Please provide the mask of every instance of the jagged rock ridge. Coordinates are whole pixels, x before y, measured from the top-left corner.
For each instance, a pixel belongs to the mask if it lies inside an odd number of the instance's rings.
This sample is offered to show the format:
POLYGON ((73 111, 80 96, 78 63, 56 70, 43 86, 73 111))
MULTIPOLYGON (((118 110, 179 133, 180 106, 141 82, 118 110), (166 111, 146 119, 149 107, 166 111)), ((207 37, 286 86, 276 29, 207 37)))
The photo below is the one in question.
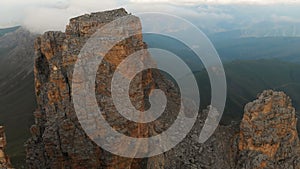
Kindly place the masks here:
MULTIPOLYGON (((282 93, 267 91, 262 93, 258 100, 247 105, 245 109, 245 116, 242 122, 240 132, 237 124, 226 126, 219 126, 215 133, 204 145, 197 142, 200 131, 204 124, 207 114, 206 110, 199 114, 197 121, 193 129, 181 143, 171 150, 161 155, 147 159, 131 159, 118 157, 103 150, 88 138, 78 122, 72 103, 71 87, 73 68, 80 50, 91 35, 101 26, 117 18, 128 15, 124 9, 119 9, 86 15, 71 19, 65 33, 59 32, 47 32, 36 40, 35 47, 36 52, 35 67, 35 82, 38 107, 35 113, 35 123, 31 128, 32 138, 26 143, 27 161, 29 168, 112 168, 122 169, 129 168, 133 169, 144 168, 153 169, 164 168, 168 169, 195 168, 225 169, 238 168, 250 169, 255 168, 299 168, 298 155, 299 150, 297 132, 295 127, 296 123, 295 112, 288 97, 282 93), (289 134, 288 139, 283 134, 289 134)), ((98 67, 101 72, 97 75, 96 84, 96 91, 99 105, 106 113, 108 122, 119 132, 135 137, 154 135, 161 132, 171 124, 175 117, 178 103, 177 90, 172 88, 168 82, 157 80, 162 78, 159 72, 151 70, 141 73, 131 85, 130 96, 137 109, 144 110, 148 104, 146 99, 152 89, 157 87, 172 91, 166 95, 172 100, 165 114, 167 118, 162 118, 159 123, 154 123, 148 126, 132 123, 119 116, 111 101, 111 94, 108 90, 112 73, 120 62, 127 56, 141 49, 146 49, 141 34, 137 34, 116 45, 106 56, 103 63, 98 67), (145 82, 141 85, 137 82, 141 80, 145 82)), ((142 30, 139 21, 132 25, 133 30, 142 30)))
POLYGON ((292 106, 290 98, 282 92, 278 92, 267 90, 258 96, 258 99, 246 105, 244 117, 240 125, 234 123, 228 126, 219 126, 211 138, 206 143, 202 144, 197 143, 197 139, 199 135, 199 131, 203 126, 204 120, 207 116, 207 110, 200 113, 194 128, 183 142, 164 155, 165 166, 161 168, 190 168, 197 169, 201 168, 210 169, 230 169, 234 168, 239 169, 281 169, 283 168, 298 169, 300 164, 299 157, 300 149, 298 134, 296 127, 297 119, 295 115, 295 110, 292 106))
MULTIPOLYGON (((71 92, 71 87, 73 68, 78 55, 81 49, 89 37, 98 29, 107 23, 123 16, 130 15, 123 9, 108 11, 86 15, 71 19, 65 33, 59 32, 48 32, 36 39, 35 46, 36 55, 34 72, 35 74, 35 84, 38 107, 34 114, 35 118, 35 123, 31 128, 31 132, 33 136, 26 144, 27 158, 27 162, 30 168, 125 168, 143 168, 145 165, 145 159, 131 159, 119 157, 103 150, 94 143, 84 132, 79 123, 73 106, 71 92)), ((117 130, 134 137, 148 136, 150 130, 147 126, 135 123, 130 123, 119 115, 111 100, 111 93, 108 91, 113 73, 119 63, 127 56, 146 47, 142 39, 140 22, 137 17, 135 22, 131 24, 129 30, 124 31, 136 31, 137 34, 117 44, 108 52, 103 61, 99 66, 99 70, 96 80, 96 95, 100 106, 108 117, 107 121, 117 130)), ((130 99, 137 109, 144 110, 145 104, 144 98, 151 89, 151 72, 147 71, 138 75, 131 84, 130 99), (143 80, 143 84, 137 83, 143 80)), ((120 34, 125 33, 121 31, 120 34)))
POLYGON ((275 169, 290 168, 296 169, 300 168, 300 147, 297 129, 296 127, 297 121, 294 108, 292 106, 291 99, 282 92, 276 92, 269 90, 270 91, 265 91, 253 102, 248 103, 245 107, 245 113, 240 126, 240 130, 238 147, 239 151, 238 163, 237 168, 271 168, 275 169))

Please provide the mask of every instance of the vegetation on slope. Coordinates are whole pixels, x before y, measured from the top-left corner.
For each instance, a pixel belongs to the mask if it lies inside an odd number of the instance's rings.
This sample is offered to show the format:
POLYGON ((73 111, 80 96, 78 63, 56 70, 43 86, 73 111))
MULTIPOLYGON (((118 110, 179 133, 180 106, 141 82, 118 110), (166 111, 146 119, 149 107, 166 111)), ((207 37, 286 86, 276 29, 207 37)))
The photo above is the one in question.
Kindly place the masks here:
MULTIPOLYGON (((257 94, 264 90, 269 89, 284 91, 292 98, 294 106, 300 111, 300 64, 291 63, 273 59, 271 60, 262 60, 240 61, 235 61, 224 65, 227 81, 227 99, 223 122, 226 123, 230 122, 231 120, 235 120, 239 121, 242 117, 243 111, 245 104, 256 98, 257 94)), ((210 86, 208 77, 206 71, 200 71, 194 73, 200 87, 202 105, 206 105, 209 104, 210 96, 210 86)))

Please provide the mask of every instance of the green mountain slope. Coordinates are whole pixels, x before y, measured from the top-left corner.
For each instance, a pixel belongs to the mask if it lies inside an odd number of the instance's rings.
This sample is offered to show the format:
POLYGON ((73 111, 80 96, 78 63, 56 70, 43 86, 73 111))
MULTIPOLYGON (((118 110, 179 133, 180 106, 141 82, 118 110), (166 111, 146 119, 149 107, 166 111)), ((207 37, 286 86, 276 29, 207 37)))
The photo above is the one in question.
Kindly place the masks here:
MULTIPOLYGON (((243 38, 237 37, 233 35, 229 35, 225 37, 220 35, 212 36, 211 35, 210 39, 215 47, 221 59, 224 63, 228 63, 237 60, 249 60, 272 59, 276 59, 293 63, 295 62, 300 63, 300 37, 271 37, 249 38, 243 38)), ((170 51, 177 55, 189 65, 193 71, 200 71, 203 67, 202 63, 197 56, 190 48, 179 41, 173 38, 168 37, 160 35, 146 34, 142 36, 144 36, 144 40, 150 48, 158 48, 170 51)))
POLYGON ((16 79, 14 80, 18 80, 18 83, 14 86, 15 90, 6 91, 6 95, 1 95, 0 100, 0 112, 1 125, 5 126, 7 141, 7 152, 10 157, 14 167, 21 168, 25 163, 25 154, 24 143, 30 136, 29 128, 33 122, 32 112, 35 110, 36 106, 34 91, 34 81, 33 74, 31 74, 20 80, 16 79))
POLYGON ((223 39, 219 38, 211 39, 216 48, 220 56, 223 61, 243 60, 267 59, 274 59, 274 58, 289 62, 300 62, 300 38, 296 37, 264 37, 260 38, 249 38, 223 39))
POLYGON ((6 33, 13 32, 21 27, 19 26, 14 27, 8 28, 0 29, 0 37, 6 34, 6 33))
MULTIPOLYGON (((222 122, 227 123, 233 120, 239 120, 242 118, 243 110, 245 104, 256 98, 257 94, 264 90, 269 89, 280 90, 285 92, 293 99, 293 103, 297 110, 300 110, 300 64, 289 63, 277 60, 254 60, 252 61, 236 61, 229 63, 224 66, 227 80, 228 95, 224 114, 222 122)), ((202 71, 196 72, 194 74, 198 82, 201 94, 201 104, 204 106, 209 104, 210 96, 210 86, 208 77, 206 71, 202 71)))
POLYGON ((33 63, 34 63, 34 51, 33 46, 36 35, 30 33, 29 31, 20 28, 4 36, 0 37, 0 124, 5 126, 7 141, 8 144, 6 150, 15 168, 22 168, 25 164, 25 151, 24 144, 30 135, 29 129, 33 121, 33 113, 36 107, 36 102, 34 88, 33 63))

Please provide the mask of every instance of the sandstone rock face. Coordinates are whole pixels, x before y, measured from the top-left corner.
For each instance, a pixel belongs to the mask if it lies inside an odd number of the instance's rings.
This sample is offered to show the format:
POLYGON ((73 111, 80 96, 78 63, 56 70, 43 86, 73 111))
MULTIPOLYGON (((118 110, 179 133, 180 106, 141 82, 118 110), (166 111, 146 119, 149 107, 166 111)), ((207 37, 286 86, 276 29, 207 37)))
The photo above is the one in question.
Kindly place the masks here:
POLYGON ((6 144, 6 138, 4 128, 4 126, 0 126, 0 168, 3 169, 12 169, 12 168, 9 157, 7 156, 5 152, 6 144))
MULTIPOLYGON (((35 47, 36 55, 34 72, 38 107, 34 114, 35 118, 35 124, 31 127, 32 137, 26 144, 27 158, 27 162, 30 168, 38 168, 42 169, 49 168, 55 169, 64 168, 80 168, 84 169, 89 168, 118 168, 122 169, 131 168, 143 168, 145 165, 145 160, 141 159, 135 159, 121 158, 103 150, 96 145, 84 132, 79 123, 73 106, 71 92, 71 87, 73 68, 78 55, 81 49, 89 37, 98 29, 107 23, 129 14, 123 9, 85 15, 71 19, 65 33, 59 32, 47 32, 36 40, 35 47)), ((138 137, 142 134, 147 135, 148 129, 138 124, 133 123, 129 123, 118 115, 116 109, 112 106, 111 95, 109 90, 112 73, 120 62, 127 56, 136 51, 146 48, 140 33, 121 42, 111 49, 100 66, 96 81, 96 92, 99 105, 109 117, 107 120, 116 130, 123 129, 121 132, 126 133, 131 136, 138 137), (135 130, 129 130, 130 128, 135 130)), ((138 109, 143 110, 145 104, 143 100, 147 91, 146 85, 150 89, 151 85, 147 83, 147 78, 152 75, 147 72, 140 74, 136 79, 140 81, 146 82, 143 84, 132 82, 131 86, 134 88, 130 91, 131 100, 138 109)), ((138 18, 136 23, 132 23, 131 27, 134 31, 142 29, 138 18)), ((120 34, 125 33, 121 31, 120 34)))
POLYGON ((300 160, 299 162, 300 154, 300 150, 298 134, 296 128, 297 120, 295 116, 295 110, 292 106, 291 99, 282 92, 264 91, 254 102, 248 103, 245 107, 245 114, 240 126, 240 130, 238 146, 238 161, 237 168, 249 169, 256 168, 267 168, 278 169, 287 168, 296 169, 300 168, 300 160))
MULTIPOLYGON (((240 125, 240 130, 238 125, 234 123, 228 126, 224 126, 220 125, 211 138, 204 144, 196 143, 201 129, 207 116, 206 110, 199 114, 197 121, 193 129, 183 141, 172 150, 164 154, 164 168, 173 169, 173 168, 212 169, 230 169, 234 168, 239 169, 284 169, 282 168, 298 169, 300 164, 299 157, 300 149, 298 134, 296 128, 296 121, 295 110, 292 106, 291 99, 282 92, 277 92, 269 90, 263 92, 255 101, 250 103, 245 106, 245 113, 240 125)), ((147 163, 150 165, 152 159, 147 163)))
MULTIPOLYGON (((72 79, 79 83, 83 79, 76 79, 73 75, 74 65, 82 48, 87 41, 99 28, 112 21, 128 14, 124 9, 115 10, 85 15, 71 19, 65 33, 59 32, 48 32, 36 39, 35 46, 36 55, 35 64, 35 85, 38 107, 34 113, 35 123, 31 128, 32 137, 26 142, 27 162, 31 169, 59 169, 63 168, 90 169, 145 169, 220 169, 243 168, 247 169, 262 168, 299 168, 299 142, 296 129, 295 111, 289 98, 283 92, 264 91, 257 100, 245 106, 245 115, 239 128, 237 124, 226 126, 219 126, 213 136, 204 144, 198 143, 199 134, 208 116, 209 111, 205 110, 198 115, 197 120, 192 130, 182 142, 166 153, 146 159, 137 159, 123 158, 112 154, 100 148, 86 135, 79 122, 75 112, 71 93, 72 79)), ((159 134, 167 129, 174 121, 180 108, 180 97, 178 89, 172 82, 167 80, 156 70, 149 69, 138 74, 131 82, 129 93, 130 99, 135 108, 142 111, 149 107, 148 97, 153 89, 158 88, 164 91, 168 100, 167 107, 161 117, 154 122, 149 124, 135 123, 126 119, 120 115, 113 104, 110 90, 113 73, 121 62, 129 55, 146 48, 141 32, 141 24, 138 19, 129 26, 131 32, 136 30, 137 34, 118 43, 106 54, 104 60, 99 66, 95 83, 96 87, 95 91, 98 104, 102 110, 107 121, 114 129, 123 134, 133 137, 147 137, 159 134)), ((148 59, 149 54, 145 52, 141 57, 141 61, 148 59)), ((188 110, 192 108, 187 105, 183 107, 188 110)), ((125 33, 123 29, 119 29, 121 34, 125 33)), ((119 147, 123 150, 128 147, 119 147)), ((127 65, 134 68, 135 65, 127 65)))

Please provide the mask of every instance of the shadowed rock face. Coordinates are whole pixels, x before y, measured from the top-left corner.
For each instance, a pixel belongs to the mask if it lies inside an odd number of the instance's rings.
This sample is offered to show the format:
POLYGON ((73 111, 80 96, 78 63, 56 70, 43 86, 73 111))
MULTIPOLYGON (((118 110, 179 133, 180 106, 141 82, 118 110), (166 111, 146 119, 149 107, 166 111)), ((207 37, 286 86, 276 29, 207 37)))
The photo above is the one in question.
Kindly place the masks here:
MULTIPOLYGON (((99 28, 113 20, 129 14, 123 9, 114 10, 86 15, 71 19, 65 33, 59 32, 47 32, 36 39, 35 46, 36 57, 35 62, 35 85, 38 107, 34 113, 35 123, 31 128, 32 137, 26 142, 27 162, 30 169, 49 168, 53 169, 68 168, 134 169, 146 168, 151 169, 164 169, 199 168, 220 169, 243 168, 247 169, 262 168, 298 168, 298 140, 296 126, 295 110, 292 106, 289 98, 281 92, 265 91, 259 96, 258 100, 248 104, 245 109, 245 115, 239 129, 238 125, 234 124, 227 126, 219 126, 213 136, 204 144, 197 143, 198 137, 207 117, 207 109, 200 113, 192 130, 183 141, 171 150, 161 155, 145 159, 133 159, 118 157, 98 147, 86 134, 79 123, 73 106, 71 86, 74 65, 81 49, 91 35, 99 28)), ((134 137, 146 137, 158 134, 168 128, 176 118, 180 103, 179 93, 175 86, 161 76, 160 72, 153 70, 148 70, 138 74, 131 83, 129 94, 132 104, 138 109, 143 111, 149 107, 147 99, 152 89, 159 88, 165 91, 168 101, 167 109, 163 114, 164 118, 160 118, 155 122, 148 125, 130 122, 119 114, 113 104, 110 91, 111 79, 116 68, 126 57, 135 52, 146 48, 140 33, 119 43, 112 48, 99 66, 96 79, 96 96, 99 106, 103 110, 105 118, 113 128, 119 132, 134 137)), ((138 19, 131 25, 132 29, 141 32, 141 25, 138 19)), ((141 59, 148 57, 148 52, 141 59)), ((120 30, 120 34, 125 33, 120 30)))

